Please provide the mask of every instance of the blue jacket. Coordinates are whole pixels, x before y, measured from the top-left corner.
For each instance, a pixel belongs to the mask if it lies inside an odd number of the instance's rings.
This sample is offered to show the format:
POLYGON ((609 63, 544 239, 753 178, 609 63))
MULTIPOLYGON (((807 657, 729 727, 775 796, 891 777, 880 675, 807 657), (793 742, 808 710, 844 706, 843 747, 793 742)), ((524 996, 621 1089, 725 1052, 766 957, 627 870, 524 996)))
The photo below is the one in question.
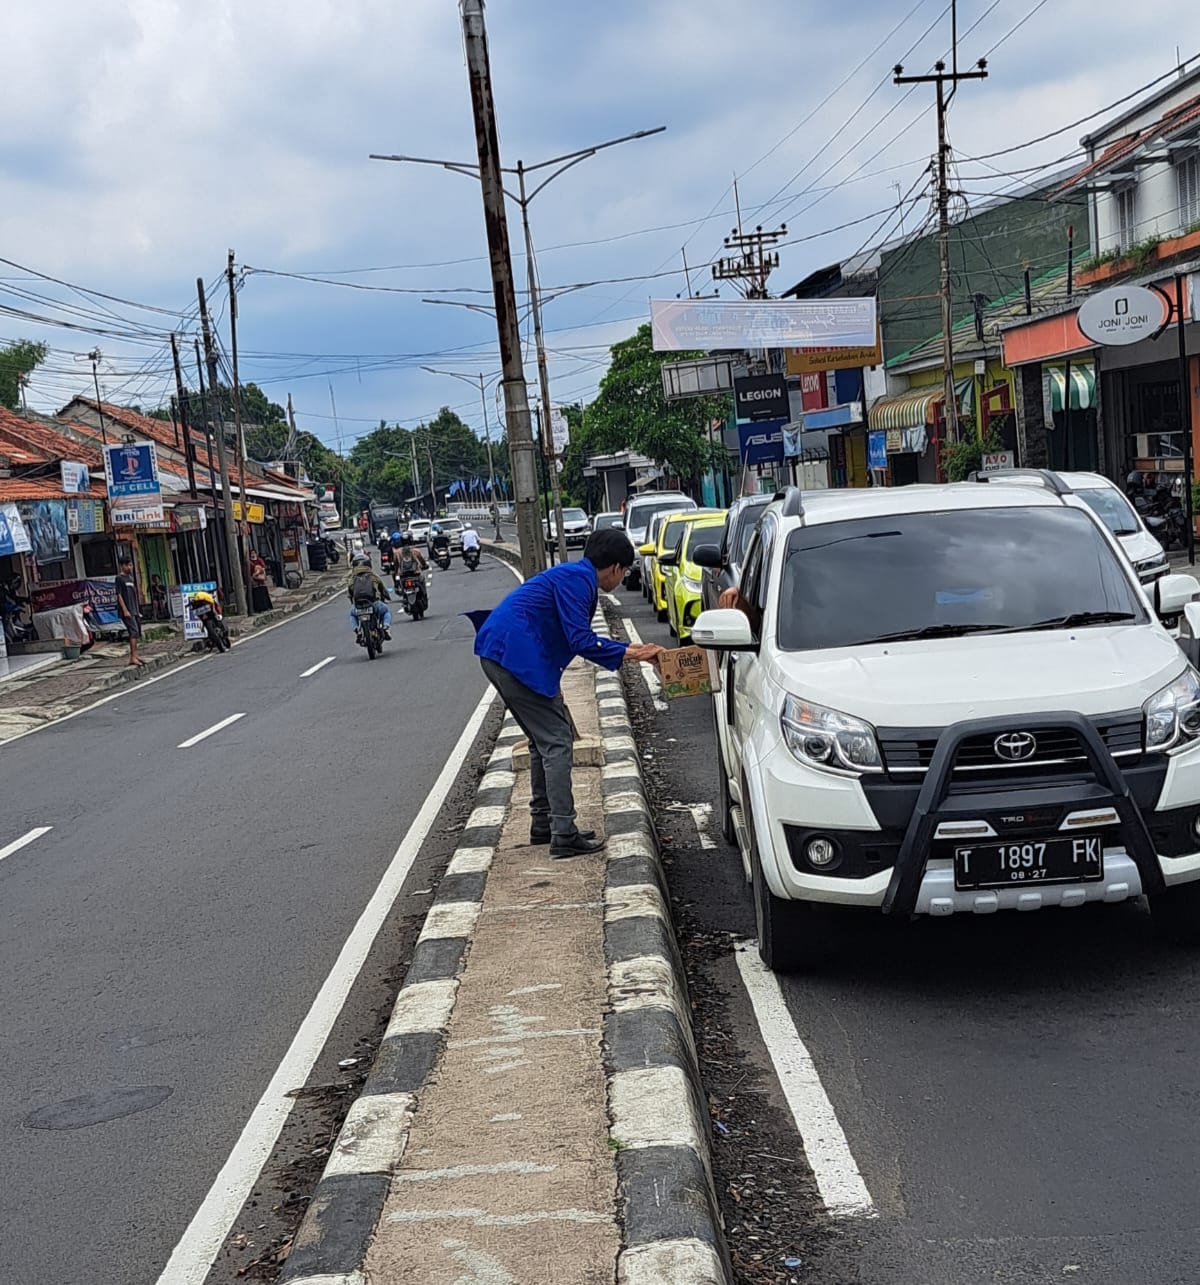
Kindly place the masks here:
POLYGON ((593 630, 591 620, 597 605, 599 587, 595 568, 586 558, 576 562, 560 563, 516 587, 483 621, 476 636, 475 654, 499 664, 532 690, 551 698, 559 693, 562 673, 577 655, 612 671, 622 664, 627 644, 599 637, 593 630))

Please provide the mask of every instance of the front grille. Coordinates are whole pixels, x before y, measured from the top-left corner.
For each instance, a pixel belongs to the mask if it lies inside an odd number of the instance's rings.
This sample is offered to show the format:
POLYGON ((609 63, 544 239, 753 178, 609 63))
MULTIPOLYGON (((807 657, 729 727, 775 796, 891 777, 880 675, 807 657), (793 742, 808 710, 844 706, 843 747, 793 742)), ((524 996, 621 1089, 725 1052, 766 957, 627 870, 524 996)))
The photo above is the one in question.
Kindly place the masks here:
MULTIPOLYGON (((1028 758, 1013 760, 997 754, 995 746, 997 738, 994 734, 969 738, 960 746, 954 765, 954 779, 968 779, 978 776, 1011 775, 1026 776, 1068 772, 1086 763, 1085 749, 1075 733, 1067 728, 1042 730, 1036 733, 1037 748, 1028 758)), ((939 729, 879 729, 880 748, 889 774, 900 779, 912 779, 923 775, 930 766, 941 733, 939 729)), ((1123 767, 1138 762, 1142 754, 1142 715, 1139 710, 1119 714, 1099 716, 1092 721, 1110 753, 1123 767)), ((1019 733, 1023 730, 1019 717, 1013 719, 1012 732, 1019 733)))

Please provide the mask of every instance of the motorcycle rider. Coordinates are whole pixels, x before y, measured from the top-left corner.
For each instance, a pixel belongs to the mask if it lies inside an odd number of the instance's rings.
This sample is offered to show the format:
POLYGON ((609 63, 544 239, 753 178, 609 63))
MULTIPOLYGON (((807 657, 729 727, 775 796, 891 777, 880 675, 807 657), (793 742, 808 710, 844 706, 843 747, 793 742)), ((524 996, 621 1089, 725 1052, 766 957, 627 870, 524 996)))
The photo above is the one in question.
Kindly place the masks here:
POLYGON ((406 576, 419 576, 419 588, 414 606, 417 611, 424 612, 429 608, 424 576, 428 564, 414 542, 412 536, 405 532, 395 565, 394 575, 398 587, 401 579, 406 576))
POLYGON ((432 529, 430 541, 430 552, 435 559, 444 554, 448 562, 450 555, 450 539, 448 534, 442 531, 440 527, 435 524, 432 529))
MULTIPOLYGON (((381 618, 384 640, 390 640, 391 615, 387 603, 390 599, 390 594, 383 582, 375 572, 369 557, 364 552, 353 559, 347 586, 347 594, 353 607, 366 602, 372 602, 375 614, 381 618)), ((352 608, 350 619, 353 628, 357 631, 357 619, 352 608)))
POLYGON ((466 523, 462 537, 462 547, 464 554, 469 549, 473 549, 479 551, 481 547, 479 534, 472 525, 466 523))

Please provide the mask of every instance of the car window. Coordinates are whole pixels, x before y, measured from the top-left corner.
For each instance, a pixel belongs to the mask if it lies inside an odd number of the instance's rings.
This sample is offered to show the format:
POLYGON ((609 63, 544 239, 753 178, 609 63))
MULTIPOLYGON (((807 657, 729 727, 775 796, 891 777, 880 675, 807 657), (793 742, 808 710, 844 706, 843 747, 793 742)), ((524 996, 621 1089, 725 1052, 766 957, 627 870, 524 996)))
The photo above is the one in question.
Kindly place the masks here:
POLYGON ((716 545, 721 534, 721 527, 716 524, 684 523, 686 531, 681 549, 681 561, 693 561, 694 551, 702 545, 716 545))
POLYGON ((1076 490, 1075 494, 1097 514, 1113 534, 1118 536, 1136 534, 1140 531, 1138 521, 1130 504, 1122 494, 1114 488, 1106 487, 1098 487, 1076 490))
POLYGON ((624 523, 621 514, 602 514, 597 517, 595 523, 595 529, 598 531, 619 527, 624 523))
POLYGON ((1076 507, 992 508, 890 515, 802 527, 789 534, 779 589, 778 642, 783 650, 815 650, 910 638, 1042 628, 1076 628, 1094 624, 1141 624, 1148 618, 1121 559, 1087 514, 1076 507))
POLYGON ((756 524, 766 506, 765 503, 746 505, 738 515, 738 526, 731 543, 732 551, 729 555, 729 560, 739 564, 744 558, 756 524))
POLYGON ((664 552, 679 549, 681 541, 689 526, 688 522, 678 521, 668 521, 664 523, 661 539, 661 547, 664 552))
POLYGON ((653 501, 648 500, 636 502, 630 509, 628 524, 632 529, 640 529, 649 524, 654 515, 689 510, 696 507, 692 501, 677 496, 653 501))
POLYGON ((580 522, 586 520, 586 515, 582 509, 576 508, 568 508, 563 510, 564 521, 580 522))

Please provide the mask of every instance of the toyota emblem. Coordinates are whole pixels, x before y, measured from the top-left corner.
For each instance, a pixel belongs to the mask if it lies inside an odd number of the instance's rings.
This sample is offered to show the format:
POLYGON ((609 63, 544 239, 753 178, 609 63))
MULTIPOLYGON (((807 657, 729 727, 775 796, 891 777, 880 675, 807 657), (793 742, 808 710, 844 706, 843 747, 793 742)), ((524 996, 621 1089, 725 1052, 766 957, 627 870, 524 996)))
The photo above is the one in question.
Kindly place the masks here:
POLYGON ((1026 761, 1036 753, 1037 741, 1034 735, 1028 732, 1009 732, 996 737, 993 743, 994 752, 998 758, 1014 762, 1026 761))

